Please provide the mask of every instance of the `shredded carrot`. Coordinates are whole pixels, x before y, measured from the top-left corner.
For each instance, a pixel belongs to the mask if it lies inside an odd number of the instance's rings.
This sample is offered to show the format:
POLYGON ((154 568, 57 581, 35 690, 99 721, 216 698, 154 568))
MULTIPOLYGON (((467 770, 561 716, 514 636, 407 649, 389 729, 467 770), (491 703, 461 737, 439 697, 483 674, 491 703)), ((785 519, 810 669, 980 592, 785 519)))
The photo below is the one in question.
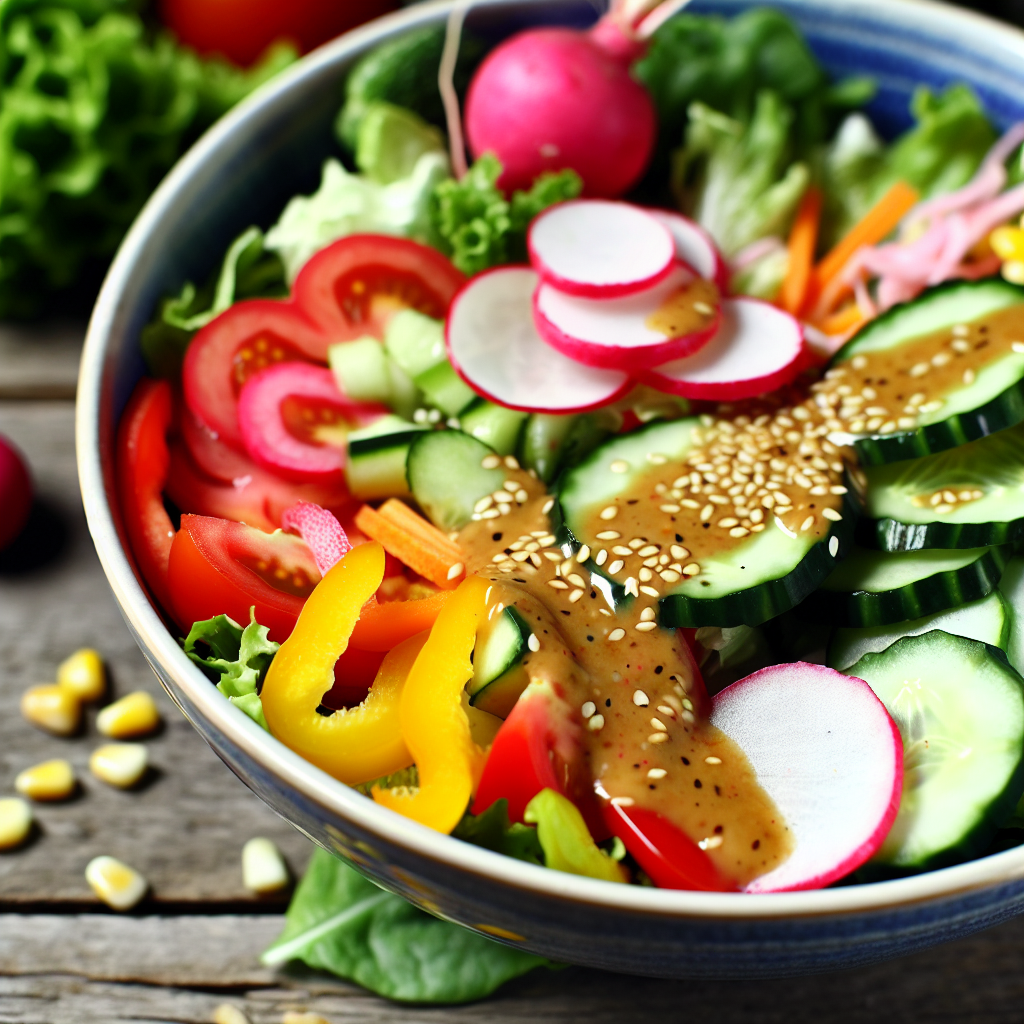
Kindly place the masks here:
POLYGON ((451 591, 442 591, 431 597, 418 600, 378 603, 368 603, 363 609, 350 639, 350 646, 366 651, 387 652, 413 636, 431 627, 450 596, 451 591))
POLYGON ((377 511, 364 505, 355 516, 355 525, 371 539, 379 542, 387 552, 442 589, 454 589, 465 576, 464 556, 460 548, 443 533, 398 499, 390 499, 377 511))
MULTIPOLYGON (((846 289, 839 290, 830 287, 852 257, 863 247, 877 244, 887 237, 919 200, 919 193, 905 182, 897 181, 882 198, 833 248, 814 269, 805 299, 804 310, 817 302, 827 290, 833 303, 847 293, 846 289)), ((821 308, 820 302, 814 318, 819 319, 831 310, 821 308)))
POLYGON ((819 230, 822 205, 822 193, 813 185, 803 197, 791 230, 788 242, 789 264, 780 295, 780 306, 792 315, 797 315, 803 307, 811 277, 819 230))
POLYGON ((821 320, 819 324, 821 330, 828 335, 837 335, 844 334, 858 327, 868 320, 855 302, 847 305, 837 312, 821 320))

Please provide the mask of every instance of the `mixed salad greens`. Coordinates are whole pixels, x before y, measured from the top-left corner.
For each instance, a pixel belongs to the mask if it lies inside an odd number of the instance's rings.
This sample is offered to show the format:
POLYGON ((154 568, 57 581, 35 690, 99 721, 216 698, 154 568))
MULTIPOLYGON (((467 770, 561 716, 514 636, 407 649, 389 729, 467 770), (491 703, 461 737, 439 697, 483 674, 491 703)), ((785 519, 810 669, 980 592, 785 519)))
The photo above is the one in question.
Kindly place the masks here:
MULTIPOLYGON (((536 865, 614 883, 755 894, 846 884, 944 867, 1018 841, 1024 783, 1022 418, 1024 414, 1024 243, 1020 124, 1000 136, 967 86, 914 95, 912 129, 884 142, 870 123, 871 81, 831 82, 792 23, 768 8, 725 19, 681 14, 663 23, 653 1, 618 5, 588 33, 551 29, 524 32, 486 54, 469 39, 457 64, 438 30, 415 32, 368 54, 352 73, 320 190, 292 201, 266 233, 252 227, 232 244, 213 279, 164 300, 141 339, 148 367, 119 424, 117 472, 125 529, 140 573, 194 660, 237 708, 302 756, 385 807, 453 837, 536 865), (529 96, 515 93, 525 62, 534 77, 529 96), (459 175, 463 126, 474 162, 459 175)), ((317 855, 267 963, 300 957, 402 1000, 473 999, 540 961, 413 910, 325 853, 317 855)))

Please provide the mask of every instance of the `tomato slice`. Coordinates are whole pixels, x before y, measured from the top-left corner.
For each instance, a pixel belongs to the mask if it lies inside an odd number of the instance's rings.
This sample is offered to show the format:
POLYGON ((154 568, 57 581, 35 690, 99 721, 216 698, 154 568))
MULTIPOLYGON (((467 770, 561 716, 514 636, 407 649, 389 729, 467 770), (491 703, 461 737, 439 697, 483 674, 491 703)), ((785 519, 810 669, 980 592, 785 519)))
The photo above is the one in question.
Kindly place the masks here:
POLYGON ((175 530, 163 503, 162 493, 169 473, 169 456, 166 436, 174 418, 173 397, 169 383, 144 378, 137 385, 120 420, 117 439, 116 474, 119 501, 131 550, 143 579, 159 602, 167 609, 173 608, 167 580, 168 559, 175 530))
POLYGON ((280 528, 283 513, 299 501, 308 501, 330 510, 345 526, 360 505, 351 498, 343 479, 322 483, 288 481, 259 467, 245 456, 237 456, 245 461, 246 471, 231 482, 210 478, 198 468, 181 442, 174 441, 169 445, 170 465, 166 483, 166 494, 182 512, 238 521, 266 532, 280 528))
POLYGON ((345 463, 347 434, 350 430, 369 425, 390 412, 384 405, 353 402, 340 393, 331 370, 303 363, 292 362, 269 367, 252 377, 243 388, 238 403, 238 420, 247 451, 256 462, 279 475, 302 481, 322 481, 339 480, 345 463))
POLYGON ((249 623, 250 608, 254 607, 257 621, 268 628, 270 639, 281 643, 290 635, 305 601, 321 578, 312 553, 301 539, 281 532, 269 534, 242 523, 196 515, 183 515, 180 529, 171 546, 167 575, 173 610, 179 625, 187 631, 194 622, 225 614, 242 624, 249 623))
POLYGON ((178 423, 179 435, 194 465, 211 479, 230 484, 245 477, 253 468, 254 464, 249 457, 221 441, 217 435, 198 419, 186 405, 181 410, 178 423))
POLYGON ((237 303, 200 330, 189 345, 182 368, 182 384, 186 403, 195 415, 217 438, 240 451, 245 451, 237 417, 237 398, 248 378, 273 364, 294 361, 325 362, 328 344, 333 340, 291 301, 257 299, 237 303))
POLYGON ((388 320, 399 309, 410 308, 436 319, 442 319, 465 278, 446 257, 436 250, 409 240, 381 235, 353 235, 335 242, 312 257, 301 270, 294 284, 294 298, 301 308, 330 333, 333 341, 353 340, 368 335, 383 339, 388 320))
POLYGON ((633 806, 627 807, 603 801, 602 811, 604 819, 611 833, 617 836, 647 875, 661 888, 706 891, 735 891, 736 886, 720 874, 711 859, 693 840, 660 814, 633 806))

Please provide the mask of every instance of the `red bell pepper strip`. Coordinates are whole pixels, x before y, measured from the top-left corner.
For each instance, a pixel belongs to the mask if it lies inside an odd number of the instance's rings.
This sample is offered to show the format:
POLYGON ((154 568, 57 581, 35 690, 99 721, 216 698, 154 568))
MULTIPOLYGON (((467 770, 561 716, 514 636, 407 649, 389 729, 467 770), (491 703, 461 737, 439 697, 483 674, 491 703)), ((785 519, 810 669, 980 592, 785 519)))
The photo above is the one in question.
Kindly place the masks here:
POLYGON ((169 456, 166 434, 173 421, 173 399, 169 382, 143 378, 134 391, 119 424, 116 457, 116 481, 121 510, 132 553, 145 583, 162 606, 172 610, 167 574, 170 551, 175 531, 164 505, 162 494, 168 476, 169 456))

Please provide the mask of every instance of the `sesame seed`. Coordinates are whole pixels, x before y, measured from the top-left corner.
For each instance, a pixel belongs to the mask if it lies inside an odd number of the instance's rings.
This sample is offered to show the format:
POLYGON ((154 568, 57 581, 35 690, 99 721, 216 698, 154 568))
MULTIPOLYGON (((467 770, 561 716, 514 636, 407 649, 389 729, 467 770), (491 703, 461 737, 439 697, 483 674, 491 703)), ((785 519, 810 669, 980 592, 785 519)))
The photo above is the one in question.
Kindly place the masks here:
POLYGON ((723 842, 723 836, 715 835, 703 840, 698 844, 701 849, 706 851, 707 850, 716 849, 722 846, 723 842))
POLYGON ((613 505, 605 508, 601 511, 600 516, 601 519, 607 521, 614 519, 618 513, 618 507, 613 505))
POLYGON ((513 500, 513 496, 504 490, 498 490, 493 493, 493 501, 500 503, 507 503, 513 500))
POLYGON ((685 576, 694 576, 700 574, 700 566, 696 563, 690 563, 684 567, 682 571, 685 576))
POLYGON ((721 759, 715 756, 709 756, 705 758, 705 763, 711 765, 718 765, 722 763, 721 759))
POLYGON ((560 562, 562 559, 562 552, 557 550, 548 550, 543 553, 544 557, 550 561, 555 562, 560 562))
POLYGON ((528 639, 527 644, 530 651, 536 653, 540 651, 541 644, 539 639, 535 633, 531 633, 528 639))
POLYGON ((636 630, 642 632, 649 632, 658 628, 658 624, 655 622, 646 621, 638 623, 635 627, 636 630))
MULTIPOLYGON (((667 705, 659 705, 657 709, 660 712, 674 719, 676 715, 675 709, 667 705)), ((672 699, 670 698, 662 698, 665 699, 672 699)))
POLYGON ((638 581, 633 577, 628 577, 624 584, 624 591, 627 596, 639 597, 638 581))
POLYGON ((647 773, 648 779, 659 780, 664 778, 668 775, 667 770, 659 768, 652 768, 647 773))
POLYGON ((963 382, 965 385, 969 385, 973 383, 975 379, 975 371, 968 367, 963 374, 963 382))
POLYGON ((728 529, 737 526, 739 521, 735 518, 731 517, 720 519, 717 524, 719 527, 728 529))
POLYGON ((494 502, 493 496, 489 495, 486 495, 477 502, 474 506, 474 512, 480 513, 489 508, 494 502))
POLYGON ((689 557, 690 553, 687 548, 673 544, 670 549, 672 557, 678 560, 682 560, 689 557))
POLYGON ((633 549, 624 545, 617 545, 612 548, 612 552, 617 555, 630 557, 633 553, 633 549))
POLYGON ((579 550, 576 555, 577 562, 582 564, 588 560, 591 555, 591 550, 589 546, 584 544, 579 550))
POLYGON ((621 628, 616 628, 609 633, 608 640, 612 642, 617 642, 625 637, 625 630, 621 628))
POLYGON ((635 690, 632 698, 635 706, 642 707, 648 706, 649 702, 649 699, 647 695, 643 690, 638 689, 635 690))
POLYGON ((608 565, 608 572, 613 575, 619 572, 624 567, 624 563, 621 559, 617 559, 608 565))
POLYGON ((578 589, 572 591, 569 596, 569 602, 574 603, 579 600, 584 596, 585 591, 578 589))
POLYGON ((665 570, 659 574, 662 580, 668 583, 673 584, 679 581, 680 577, 679 573, 673 570, 665 570))
POLYGON ((507 468, 515 470, 519 469, 520 465, 517 459, 513 455, 509 455, 504 458, 504 463, 507 468))
POLYGON ((654 609, 650 607, 646 607, 642 612, 640 617, 642 621, 653 621, 656 617, 656 613, 654 609))
POLYGON ((566 559, 559 565, 558 570, 559 575, 568 576, 573 567, 573 560, 571 559, 566 559))
POLYGON ((514 494, 515 500, 518 504, 523 504, 528 500, 529 496, 528 492, 524 489, 520 489, 514 494))
POLYGON ((631 798, 627 797, 615 797, 610 801, 613 806, 629 807, 634 805, 635 801, 631 798))
POLYGON ((815 522, 815 517, 812 515, 806 518, 801 525, 800 529, 803 533, 812 528, 815 522))
POLYGON ((839 551, 839 541, 838 537, 832 536, 829 542, 829 552, 832 558, 836 558, 839 551))
POLYGON ((499 510, 494 508, 491 508, 480 514, 480 519, 483 520, 494 519, 498 518, 501 514, 499 510))
POLYGON ((711 504, 706 504, 701 510, 700 515, 700 519, 703 523, 709 521, 714 511, 714 506, 711 504))
POLYGON ((824 508, 822 514, 825 518, 834 522, 842 521, 842 515, 837 511, 831 508, 824 508))
POLYGON ((668 460, 665 455, 658 453, 648 453, 646 457, 648 462, 649 462, 653 465, 662 465, 666 464, 668 460))
POLYGON ((649 586, 639 586, 639 592, 651 597, 657 598, 660 597, 659 591, 653 587, 649 586))
POLYGON ((659 506, 660 511, 667 514, 675 514, 681 511, 680 505, 670 503, 659 506))
POLYGON ((555 543, 555 537, 551 534, 543 533, 537 538, 542 547, 547 547, 555 543))
POLYGON ((582 705, 581 712, 584 719, 590 719, 596 712, 596 704, 592 701, 587 701, 582 705))
POLYGON ((695 721, 695 718, 692 712, 688 711, 684 711, 681 716, 684 721, 692 725, 695 721))
POLYGON ((597 534, 597 539, 603 541, 610 541, 618 539, 622 536, 618 531, 608 530, 597 534))
POLYGON ((638 575, 640 581, 645 583, 650 582, 653 578, 653 571, 649 568, 645 566, 639 570, 638 575))
POLYGON ((559 579, 557 579, 548 581, 548 586, 554 589, 563 590, 568 590, 569 588, 565 582, 559 579))
POLYGON ((750 531, 746 528, 742 526, 737 526, 729 531, 730 537, 738 539, 747 536, 750 531))
POLYGON ((605 726, 605 720, 603 715, 599 714, 596 714, 589 719, 587 725, 589 730, 594 731, 599 731, 605 726))
POLYGON ((600 567, 604 565, 607 560, 608 556, 607 550, 603 549, 598 552, 598 553, 595 559, 596 564, 600 567))
POLYGON ((653 733, 648 738, 648 743, 657 744, 668 742, 669 738, 668 733, 653 733))
POLYGON ((913 366, 909 372, 911 376, 916 378, 924 375, 930 370, 930 364, 926 362, 921 362, 913 366))
POLYGON ((667 726, 659 719, 655 717, 650 720, 651 727, 659 731, 663 732, 667 732, 667 726))
POLYGON ((629 463, 624 460, 615 460, 610 465, 610 470, 615 473, 620 474, 627 473, 630 467, 629 463))
POLYGON ((1020 354, 1024 353, 1024 343, 1019 341, 1015 341, 1011 343, 1011 348, 1014 353, 1020 354))
POLYGON ((586 584, 583 578, 578 573, 572 573, 567 578, 572 585, 579 588, 584 588, 586 584))
POLYGON ((542 507, 542 514, 548 514, 554 506, 555 500, 554 498, 548 498, 542 507))
POLYGON ((524 562, 530 557, 530 553, 522 550, 514 552, 511 556, 511 559, 516 562, 524 562))

